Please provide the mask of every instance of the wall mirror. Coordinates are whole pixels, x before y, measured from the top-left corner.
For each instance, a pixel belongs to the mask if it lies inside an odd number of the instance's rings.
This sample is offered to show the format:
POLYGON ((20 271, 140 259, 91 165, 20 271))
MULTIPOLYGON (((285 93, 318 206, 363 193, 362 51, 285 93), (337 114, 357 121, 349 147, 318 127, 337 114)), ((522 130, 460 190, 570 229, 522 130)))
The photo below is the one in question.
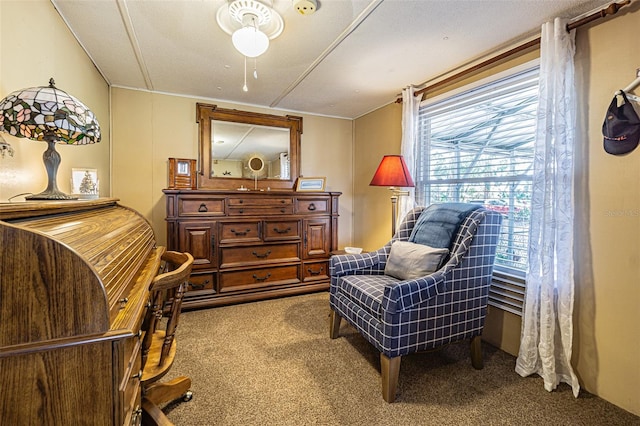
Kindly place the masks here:
POLYGON ((283 189, 292 190, 300 169, 300 142, 302 130, 302 118, 294 116, 281 116, 219 108, 215 105, 197 103, 197 120, 199 124, 199 162, 198 189, 237 189, 242 187, 250 189, 283 189))

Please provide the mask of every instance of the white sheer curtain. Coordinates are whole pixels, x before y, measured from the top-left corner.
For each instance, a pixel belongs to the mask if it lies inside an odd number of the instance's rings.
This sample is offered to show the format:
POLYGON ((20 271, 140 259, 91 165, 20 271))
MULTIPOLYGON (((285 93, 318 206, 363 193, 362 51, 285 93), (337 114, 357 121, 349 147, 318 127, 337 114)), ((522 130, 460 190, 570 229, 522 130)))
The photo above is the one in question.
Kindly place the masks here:
POLYGON ((544 388, 551 392, 562 381, 572 386, 574 397, 578 396, 580 386, 571 366, 572 343, 573 335, 572 315, 574 300, 573 250, 574 186, 574 150, 576 127, 576 101, 573 58, 575 49, 574 34, 566 32, 566 20, 556 18, 554 22, 542 25, 539 101, 535 144, 529 253, 529 262, 520 349, 516 364, 516 373, 526 376, 536 373, 544 379, 544 388))
MULTIPOLYGON (((415 89, 414 86, 408 86, 402 90, 403 107, 402 122, 402 133, 401 154, 404 158, 405 162, 415 183, 415 157, 414 152, 417 139, 417 124, 420 101, 422 95, 414 96, 415 89)), ((414 188, 406 188, 409 192, 409 196, 405 196, 399 197, 397 220, 397 226, 411 209, 415 206, 415 193, 414 188)))

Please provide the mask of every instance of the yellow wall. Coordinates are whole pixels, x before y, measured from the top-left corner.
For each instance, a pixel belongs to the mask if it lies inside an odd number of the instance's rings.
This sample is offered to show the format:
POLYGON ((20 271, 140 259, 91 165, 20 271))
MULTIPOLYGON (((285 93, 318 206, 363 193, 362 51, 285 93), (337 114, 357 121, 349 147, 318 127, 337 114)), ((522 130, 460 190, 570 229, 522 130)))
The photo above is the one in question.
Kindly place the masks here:
MULTIPOLYGON (((52 76, 55 80, 57 87, 78 98, 95 113, 102 130, 102 142, 94 145, 77 146, 57 144, 56 148, 62 158, 57 177, 58 188, 64 192, 70 192, 71 168, 97 168, 100 182, 100 192, 104 197, 110 193, 109 182, 110 173, 109 164, 109 103, 108 86, 72 35, 49 1, 45 0, 31 1, 15 1, 1 0, 0 8, 0 99, 14 91, 33 86, 46 86, 52 76)), ((47 177, 42 158, 43 153, 47 147, 46 143, 33 141, 3 134, 4 139, 11 144, 15 151, 14 157, 0 158, 0 202, 22 193, 39 193, 47 187, 47 177)), ((23 200, 21 196, 14 201, 23 200)))
MULTIPOLYGON (((640 7, 636 4, 623 13, 578 30, 575 57, 580 108, 585 118, 578 126, 583 136, 578 137, 576 197, 576 290, 573 355, 572 362, 583 388, 635 414, 640 414, 640 257, 640 148, 625 157, 608 156, 603 150, 601 128, 605 112, 615 90, 627 86, 635 77, 636 68, 640 67, 640 46, 636 29, 640 27, 640 7)), ((370 249, 378 248, 389 239, 386 229, 390 226, 390 214, 385 206, 388 201, 381 188, 369 188, 368 184, 383 153, 400 153, 401 128, 401 107, 393 103, 356 120, 355 133, 354 197, 359 208, 354 212, 354 244, 370 249)), ((517 355, 520 332, 520 318, 492 307, 489 311, 483 338, 509 352, 517 355)), ((516 63, 506 63, 490 72, 497 72, 516 63)), ((470 81, 460 81, 455 86, 464 85, 470 81)), ((469 80, 483 78, 476 75, 469 80)))
MULTIPOLYGON (((640 148, 625 156, 614 156, 604 153, 601 130, 606 110, 616 90, 626 86, 635 79, 636 69, 640 67, 640 40, 637 30, 640 26, 640 3, 635 3, 627 12, 577 33, 576 61, 579 83, 584 87, 579 104, 586 119, 582 126, 587 136, 578 140, 582 161, 578 170, 580 179, 576 194, 580 207, 576 218, 579 231, 576 260, 576 289, 574 351, 573 362, 582 385, 588 390, 640 416, 640 148)), ((640 87, 634 91, 640 96, 640 87)))
POLYGON ((385 154, 399 154, 401 149, 401 136, 402 104, 392 103, 360 118, 355 121, 354 157, 355 161, 353 173, 354 187, 354 205, 358 207, 354 212, 354 244, 369 251, 377 249, 386 243, 391 237, 391 209, 390 192, 386 187, 368 186, 381 160, 385 154))
POLYGON ((301 115, 303 119, 303 132, 301 142, 301 174, 307 176, 326 176, 326 191, 342 192, 339 202, 339 247, 351 245, 353 200, 351 185, 352 147, 352 121, 237 105, 208 99, 198 99, 117 88, 112 88, 113 119, 113 195, 129 206, 141 212, 151 221, 159 243, 166 243, 165 201, 162 191, 168 185, 168 157, 198 159, 198 126, 196 122, 196 102, 212 103, 224 108, 230 108, 281 115, 301 115))

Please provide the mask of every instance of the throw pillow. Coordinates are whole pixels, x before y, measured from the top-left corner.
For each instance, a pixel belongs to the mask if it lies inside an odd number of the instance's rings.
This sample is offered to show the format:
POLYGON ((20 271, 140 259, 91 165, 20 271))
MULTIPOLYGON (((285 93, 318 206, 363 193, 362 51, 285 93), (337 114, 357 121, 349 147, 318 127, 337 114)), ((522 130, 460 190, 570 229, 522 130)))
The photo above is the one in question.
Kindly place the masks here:
POLYGON ((431 205, 424 210, 418 219, 409 238, 409 241, 416 243, 438 248, 446 248, 450 249, 458 229, 461 224, 471 211, 479 209, 481 206, 476 204, 460 203, 440 203, 431 205))
POLYGON ((401 241, 395 241, 392 245, 385 269, 385 274, 403 280, 408 280, 418 278, 429 274, 436 271, 444 257, 449 254, 449 250, 445 248, 435 248, 425 245, 401 241))

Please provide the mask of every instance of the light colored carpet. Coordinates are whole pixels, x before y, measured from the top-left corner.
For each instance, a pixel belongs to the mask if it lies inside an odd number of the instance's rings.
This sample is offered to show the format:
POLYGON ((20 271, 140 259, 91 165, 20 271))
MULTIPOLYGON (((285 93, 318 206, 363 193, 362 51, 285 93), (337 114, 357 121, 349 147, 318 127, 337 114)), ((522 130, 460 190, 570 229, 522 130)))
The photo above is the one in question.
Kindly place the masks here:
POLYGON ((407 356, 402 360, 397 401, 389 405, 382 400, 378 352, 343 320, 339 339, 329 339, 328 314, 328 292, 312 294, 182 313, 178 333, 178 356, 168 378, 186 374, 192 378, 193 399, 189 402, 172 403, 164 409, 175 425, 545 425, 640 425, 640 418, 584 391, 577 400, 566 385, 551 393, 545 391, 540 377, 522 378, 514 372, 515 358, 487 344, 483 344, 485 368, 477 371, 471 366, 468 343, 451 345, 439 351, 407 356))

